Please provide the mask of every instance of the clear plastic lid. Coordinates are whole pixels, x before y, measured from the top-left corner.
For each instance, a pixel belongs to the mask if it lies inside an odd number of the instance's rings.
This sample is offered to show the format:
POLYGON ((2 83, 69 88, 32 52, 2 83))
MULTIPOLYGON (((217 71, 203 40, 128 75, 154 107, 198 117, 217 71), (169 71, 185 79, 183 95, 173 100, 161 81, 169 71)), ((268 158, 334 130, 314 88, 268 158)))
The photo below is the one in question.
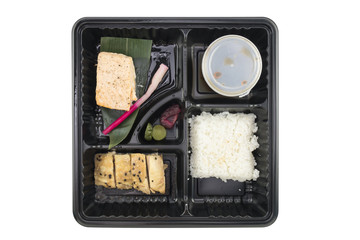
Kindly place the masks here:
POLYGON ((227 35, 217 39, 209 45, 204 55, 202 65, 202 72, 205 80, 211 89, 220 94, 226 96, 237 96, 242 97, 248 94, 258 81, 260 77, 262 69, 262 61, 260 53, 254 44, 246 38, 238 35, 227 35))

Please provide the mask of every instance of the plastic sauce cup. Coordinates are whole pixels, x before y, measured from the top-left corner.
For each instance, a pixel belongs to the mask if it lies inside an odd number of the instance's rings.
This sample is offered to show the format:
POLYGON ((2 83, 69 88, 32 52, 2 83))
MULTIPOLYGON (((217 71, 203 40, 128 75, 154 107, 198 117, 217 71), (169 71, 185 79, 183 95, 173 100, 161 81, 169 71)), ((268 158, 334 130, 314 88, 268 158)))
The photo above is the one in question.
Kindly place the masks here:
POLYGON ((260 53, 254 44, 247 38, 237 35, 227 35, 217 39, 211 43, 205 52, 202 63, 202 72, 205 80, 209 87, 220 95, 231 97, 237 96, 242 97, 248 95, 251 90, 256 84, 260 77, 262 69, 262 61, 260 53))

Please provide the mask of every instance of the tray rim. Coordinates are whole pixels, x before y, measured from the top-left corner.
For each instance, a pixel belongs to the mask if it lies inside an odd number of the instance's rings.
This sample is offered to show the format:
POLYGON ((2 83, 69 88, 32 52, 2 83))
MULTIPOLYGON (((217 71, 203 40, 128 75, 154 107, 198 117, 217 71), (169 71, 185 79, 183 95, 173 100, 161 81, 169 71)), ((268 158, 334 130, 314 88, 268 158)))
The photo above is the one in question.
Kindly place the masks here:
POLYGON ((80 225, 88 227, 264 227, 269 226, 275 222, 278 216, 278 208, 279 186, 278 182, 279 178, 278 174, 279 126, 278 118, 279 114, 278 94, 279 50, 278 29, 274 21, 266 17, 162 17, 83 17, 76 21, 72 27, 71 40, 72 76, 72 166, 73 214, 75 219, 80 225), (161 217, 151 221, 139 219, 132 220, 120 221, 115 218, 107 217, 108 220, 94 220, 90 217, 85 216, 80 210, 80 185, 78 173, 80 163, 78 160, 81 154, 78 147, 79 136, 81 136, 81 130, 78 125, 79 101, 77 81, 79 81, 78 72, 80 63, 76 61, 76 50, 79 44, 79 36, 87 25, 98 26, 106 24, 130 24, 128 25, 155 24, 166 24, 166 27, 157 26, 156 28, 168 28, 180 25, 176 28, 181 28, 181 24, 189 28, 193 25, 206 24, 232 25, 237 24, 263 25, 269 28, 273 43, 270 49, 273 53, 271 59, 273 63, 272 80, 272 92, 269 107, 271 110, 272 123, 270 140, 273 144, 272 159, 272 168, 273 172, 272 176, 270 213, 261 218, 249 218, 245 221, 239 221, 233 218, 233 221, 223 219, 219 221, 212 217, 208 218, 197 218, 179 217, 184 220, 175 219, 171 217, 161 217))

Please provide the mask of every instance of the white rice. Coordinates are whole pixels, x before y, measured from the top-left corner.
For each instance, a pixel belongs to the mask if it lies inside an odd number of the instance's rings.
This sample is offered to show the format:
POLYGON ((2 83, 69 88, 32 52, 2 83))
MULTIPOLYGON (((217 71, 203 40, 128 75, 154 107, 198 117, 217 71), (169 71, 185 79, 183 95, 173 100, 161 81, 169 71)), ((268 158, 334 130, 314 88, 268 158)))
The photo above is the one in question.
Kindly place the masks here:
POLYGON ((190 164, 190 171, 192 176, 196 178, 203 178, 214 177, 219 178, 225 181, 230 179, 239 181, 256 180, 259 176, 259 171, 255 169, 256 163, 255 159, 252 153, 259 145, 257 141, 257 136, 254 135, 258 128, 255 122, 256 116, 253 114, 248 114, 240 113, 232 114, 225 112, 213 115, 202 111, 201 115, 195 116, 189 119, 190 127, 190 145, 191 149, 190 164))

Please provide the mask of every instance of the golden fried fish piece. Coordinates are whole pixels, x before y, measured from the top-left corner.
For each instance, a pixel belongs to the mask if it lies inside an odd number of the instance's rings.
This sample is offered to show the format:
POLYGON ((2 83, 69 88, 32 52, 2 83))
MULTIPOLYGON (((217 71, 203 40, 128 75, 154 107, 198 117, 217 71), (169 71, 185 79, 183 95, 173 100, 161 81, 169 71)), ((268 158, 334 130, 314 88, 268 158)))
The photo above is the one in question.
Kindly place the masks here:
POLYGON ((165 173, 164 171, 167 166, 168 165, 164 165, 162 155, 154 154, 146 155, 149 178, 150 190, 152 193, 159 192, 162 194, 165 194, 165 173))
POLYGON ((150 194, 150 192, 147 173, 145 156, 144 154, 134 153, 136 154, 131 154, 131 171, 133 186, 133 188, 146 194, 150 194))
POLYGON ((128 154, 115 154, 114 157, 115 173, 116 183, 116 187, 119 189, 131 189, 132 187, 131 163, 130 155, 128 154))
POLYGON ((100 153, 102 154, 96 154, 94 159, 95 163, 94 177, 95 179, 95 185, 107 187, 105 188, 115 188, 114 166, 113 163, 113 153, 108 153, 104 154, 100 153))

